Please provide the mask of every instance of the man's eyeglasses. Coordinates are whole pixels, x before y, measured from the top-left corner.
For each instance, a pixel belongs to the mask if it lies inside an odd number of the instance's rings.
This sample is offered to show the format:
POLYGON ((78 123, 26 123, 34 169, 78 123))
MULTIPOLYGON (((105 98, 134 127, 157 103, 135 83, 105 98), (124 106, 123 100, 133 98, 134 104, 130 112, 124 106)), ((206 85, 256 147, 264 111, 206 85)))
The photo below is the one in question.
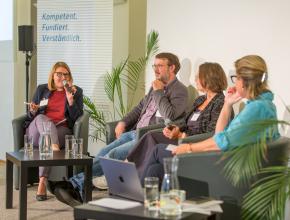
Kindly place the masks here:
POLYGON ((236 75, 231 75, 230 78, 232 82, 232 83, 236 83, 236 82, 238 78, 238 76, 236 75))
POLYGON ((155 69, 160 69, 164 67, 165 66, 171 66, 167 64, 165 65, 160 64, 154 65, 156 64, 152 65, 152 68, 155 69))
POLYGON ((59 78, 61 78, 63 76, 65 78, 66 78, 71 74, 67 73, 59 72, 55 72, 56 76, 59 78))

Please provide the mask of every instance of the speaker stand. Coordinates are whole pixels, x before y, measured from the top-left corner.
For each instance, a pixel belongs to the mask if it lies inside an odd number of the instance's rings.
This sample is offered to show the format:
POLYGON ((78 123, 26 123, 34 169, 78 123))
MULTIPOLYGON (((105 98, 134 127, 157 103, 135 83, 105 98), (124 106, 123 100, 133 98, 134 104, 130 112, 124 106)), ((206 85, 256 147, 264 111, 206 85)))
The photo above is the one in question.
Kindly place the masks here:
MULTIPOLYGON (((30 51, 25 51, 26 61, 25 60, 26 70, 26 100, 27 104, 29 102, 28 98, 29 90, 29 68, 30 62, 32 55, 28 52, 30 51)), ((28 104, 26 110, 28 113, 29 108, 28 104)))

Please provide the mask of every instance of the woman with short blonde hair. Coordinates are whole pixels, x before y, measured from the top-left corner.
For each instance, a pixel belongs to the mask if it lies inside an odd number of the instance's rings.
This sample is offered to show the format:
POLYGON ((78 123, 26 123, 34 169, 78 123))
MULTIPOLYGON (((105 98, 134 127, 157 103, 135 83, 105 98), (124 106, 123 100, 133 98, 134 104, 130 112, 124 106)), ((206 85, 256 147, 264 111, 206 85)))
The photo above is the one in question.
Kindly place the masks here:
POLYGON ((52 68, 49 75, 48 82, 48 89, 51 91, 57 90, 56 89, 53 77, 54 77, 54 73, 57 72, 58 67, 59 68, 63 68, 66 69, 68 74, 67 79, 69 81, 73 82, 73 78, 71 74, 71 71, 69 67, 65 62, 60 61, 56 63, 55 63, 52 68))

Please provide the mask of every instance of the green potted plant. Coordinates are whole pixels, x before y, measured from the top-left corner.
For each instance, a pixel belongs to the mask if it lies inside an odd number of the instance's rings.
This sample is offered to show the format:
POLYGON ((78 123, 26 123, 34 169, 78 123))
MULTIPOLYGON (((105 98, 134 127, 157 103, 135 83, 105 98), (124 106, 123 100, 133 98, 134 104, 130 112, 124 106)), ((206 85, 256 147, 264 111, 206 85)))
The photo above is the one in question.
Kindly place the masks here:
MULTIPOLYGON (((236 187, 251 185, 250 191, 245 195, 242 204, 242 219, 248 220, 263 219, 279 219, 284 220, 286 203, 290 196, 289 190, 290 188, 290 169, 288 166, 288 155, 285 155, 285 165, 281 166, 275 166, 263 167, 264 162, 267 162, 267 143, 273 141, 262 138, 259 143, 243 146, 242 142, 240 146, 229 151, 224 154, 224 158, 228 158, 228 161, 224 168, 224 174, 229 181, 236 187)), ((289 126, 290 123, 286 121, 272 120, 266 120, 256 124, 250 123, 244 126, 250 126, 248 133, 244 135, 244 138, 248 138, 252 136, 256 136, 257 133, 263 131, 265 127, 276 129, 278 125, 289 126)))

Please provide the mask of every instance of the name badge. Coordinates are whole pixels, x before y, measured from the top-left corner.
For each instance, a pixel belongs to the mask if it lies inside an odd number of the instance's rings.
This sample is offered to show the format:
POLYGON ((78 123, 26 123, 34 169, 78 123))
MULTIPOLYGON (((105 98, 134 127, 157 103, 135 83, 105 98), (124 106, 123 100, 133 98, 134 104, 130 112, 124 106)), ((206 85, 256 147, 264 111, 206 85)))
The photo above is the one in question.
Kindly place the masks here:
POLYGON ((155 116, 156 117, 162 117, 159 111, 160 110, 157 110, 155 116))
POLYGON ((48 99, 45 99, 41 100, 39 105, 41 106, 39 107, 46 106, 48 103, 48 99))
POLYGON ((200 115, 200 113, 194 113, 191 119, 191 121, 196 121, 200 115))

